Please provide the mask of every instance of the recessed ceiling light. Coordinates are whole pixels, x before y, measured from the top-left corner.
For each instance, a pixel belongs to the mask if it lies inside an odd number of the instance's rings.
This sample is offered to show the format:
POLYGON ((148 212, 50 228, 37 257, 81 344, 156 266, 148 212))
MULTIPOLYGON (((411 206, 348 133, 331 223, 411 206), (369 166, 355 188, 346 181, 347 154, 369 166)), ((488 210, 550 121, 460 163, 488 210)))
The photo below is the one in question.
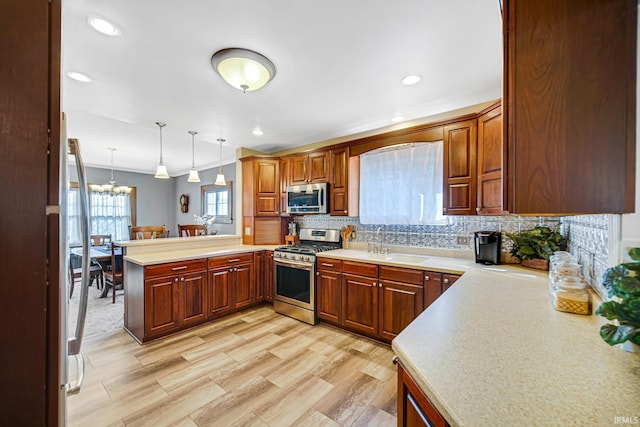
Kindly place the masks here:
POLYGON ((92 79, 88 76, 82 73, 71 71, 65 73, 70 78, 80 82, 87 83, 92 81, 92 79))
POLYGON ((260 129, 254 129, 252 132, 253 135, 257 136, 261 136, 263 135, 263 131, 260 129))
POLYGON ((395 116, 390 120, 393 122, 400 122, 404 120, 404 117, 397 115, 399 116, 395 116))
POLYGON ((103 34, 110 36, 116 36, 120 35, 120 29, 114 24, 101 17, 90 16, 88 19, 90 26, 97 31, 103 34))
POLYGON ((417 83, 421 81, 422 77, 420 75, 416 74, 414 75, 409 75, 405 77, 402 79, 402 83, 405 85, 412 85, 417 83))

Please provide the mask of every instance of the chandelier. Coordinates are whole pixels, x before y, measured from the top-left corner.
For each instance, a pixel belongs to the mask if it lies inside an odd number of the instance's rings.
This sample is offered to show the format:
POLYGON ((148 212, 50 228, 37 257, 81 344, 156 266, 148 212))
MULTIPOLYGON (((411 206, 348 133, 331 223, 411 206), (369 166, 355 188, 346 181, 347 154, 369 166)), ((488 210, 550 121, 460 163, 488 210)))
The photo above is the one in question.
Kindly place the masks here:
POLYGON ((100 185, 96 184, 91 184, 90 187, 92 191, 102 193, 107 193, 112 195, 123 194, 128 194, 132 192, 132 188, 127 186, 116 186, 116 182, 114 178, 114 151, 116 151, 116 148, 108 148, 111 152, 111 176, 108 184, 104 184, 100 185))

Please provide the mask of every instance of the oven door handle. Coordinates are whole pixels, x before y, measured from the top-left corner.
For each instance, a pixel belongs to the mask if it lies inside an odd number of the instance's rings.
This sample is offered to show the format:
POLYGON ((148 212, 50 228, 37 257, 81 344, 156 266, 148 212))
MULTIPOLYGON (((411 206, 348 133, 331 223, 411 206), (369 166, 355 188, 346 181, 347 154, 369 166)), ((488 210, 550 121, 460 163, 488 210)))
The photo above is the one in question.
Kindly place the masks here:
POLYGON ((278 259, 274 261, 276 265, 279 264, 285 266, 295 267, 311 271, 313 270, 315 264, 311 263, 301 263, 278 259))

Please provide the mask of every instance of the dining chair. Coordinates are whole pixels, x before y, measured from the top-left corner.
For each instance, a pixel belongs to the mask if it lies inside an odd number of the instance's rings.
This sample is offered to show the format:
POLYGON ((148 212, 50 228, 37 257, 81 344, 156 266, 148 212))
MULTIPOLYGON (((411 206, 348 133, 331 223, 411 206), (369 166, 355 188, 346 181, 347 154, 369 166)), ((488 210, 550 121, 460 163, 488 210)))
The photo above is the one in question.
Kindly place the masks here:
POLYGON ((115 252, 115 247, 113 244, 111 247, 111 263, 107 270, 104 271, 105 286, 111 286, 112 290, 112 303, 115 303, 116 295, 116 289, 120 286, 122 286, 118 289, 124 289, 123 271, 122 260, 122 256, 116 257, 115 252))
MULTIPOLYGON (((100 289, 102 284, 104 287, 104 280, 103 269, 99 264, 95 263, 91 263, 89 269, 90 279, 89 286, 95 279, 97 288, 100 289)), ((70 289, 69 299, 73 294, 75 282, 77 279, 81 279, 82 275, 82 267, 75 267, 71 256, 69 258, 70 289)))
POLYGON ((191 224, 193 225, 182 225, 178 224, 178 237, 184 237, 206 235, 207 233, 207 226, 205 225, 191 224))
POLYGON ((129 226, 130 236, 130 240, 137 240, 150 239, 163 238, 168 237, 168 232, 163 224, 162 226, 129 226))
POLYGON ((106 246, 106 245, 111 243, 112 241, 112 237, 109 233, 108 235, 91 235, 90 238, 91 246, 106 246))

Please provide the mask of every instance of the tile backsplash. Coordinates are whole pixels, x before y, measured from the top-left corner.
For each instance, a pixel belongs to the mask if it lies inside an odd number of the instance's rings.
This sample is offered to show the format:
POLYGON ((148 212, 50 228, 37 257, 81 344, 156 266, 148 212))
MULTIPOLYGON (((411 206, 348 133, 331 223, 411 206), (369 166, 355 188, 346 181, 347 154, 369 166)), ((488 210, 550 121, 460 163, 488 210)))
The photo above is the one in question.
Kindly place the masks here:
MULTIPOLYGON (((339 229, 349 224, 354 226, 357 242, 366 243, 374 240, 379 227, 386 244, 402 246, 473 251, 473 232, 484 230, 488 231, 517 232, 541 225, 553 227, 560 223, 562 234, 567 237, 569 251, 577 256, 583 268, 583 274, 588 283, 604 298, 605 292, 602 286, 602 276, 609 265, 610 241, 613 215, 588 215, 563 217, 549 216, 520 216, 516 215, 496 216, 447 216, 448 223, 443 225, 410 226, 406 225, 381 225, 361 224, 358 217, 337 217, 326 215, 309 215, 295 218, 303 228, 322 228, 339 229)), ((502 252, 509 252, 512 246, 511 241, 503 233, 502 252)))

